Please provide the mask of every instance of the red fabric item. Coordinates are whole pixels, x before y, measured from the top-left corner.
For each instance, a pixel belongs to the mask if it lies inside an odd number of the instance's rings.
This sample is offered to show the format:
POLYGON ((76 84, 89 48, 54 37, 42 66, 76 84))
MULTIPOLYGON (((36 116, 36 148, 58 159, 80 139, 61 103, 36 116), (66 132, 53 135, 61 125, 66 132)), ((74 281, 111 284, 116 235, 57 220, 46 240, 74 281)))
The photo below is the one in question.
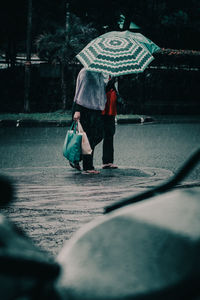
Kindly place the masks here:
POLYGON ((116 116, 117 114, 117 94, 115 90, 113 89, 109 90, 106 94, 107 96, 107 100, 105 108, 102 112, 103 115, 107 115, 116 116))

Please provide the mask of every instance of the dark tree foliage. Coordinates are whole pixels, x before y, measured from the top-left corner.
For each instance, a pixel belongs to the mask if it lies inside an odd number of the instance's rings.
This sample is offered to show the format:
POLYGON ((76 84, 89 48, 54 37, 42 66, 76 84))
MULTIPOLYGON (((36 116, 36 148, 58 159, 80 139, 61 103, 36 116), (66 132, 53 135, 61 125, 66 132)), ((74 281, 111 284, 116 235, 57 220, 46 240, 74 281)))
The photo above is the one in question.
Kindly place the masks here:
MULTIPOLYGON (((27 15, 28 9, 28 1, 26 0, 12 1, 14 0, 9 0, 1 2, 0 15, 0 51, 5 52, 25 52, 26 46, 27 15)), ((64 26, 65 22, 65 13, 64 9, 65 1, 61 0, 53 1, 55 0, 33 0, 32 19, 32 47, 33 51, 35 50, 34 45, 35 38, 41 33, 55 31, 56 28, 60 26, 64 26)))
MULTIPOLYGON (((69 8, 71 12, 80 17, 82 21, 88 23, 92 22, 100 34, 106 31, 116 30, 120 30, 118 23, 120 14, 125 15, 124 29, 128 29, 131 21, 137 24, 140 28, 140 32, 147 36, 160 46, 166 48, 189 49, 200 50, 200 0, 117 0, 84 0, 86 1, 78 0, 33 0, 32 35, 32 50, 35 51, 35 40, 40 34, 49 33, 53 33, 58 28, 65 27, 66 17, 66 2, 69 2, 69 8)), ((21 0, 15 1, 9 0, 1 2, 0 15, 0 52, 6 53, 13 60, 17 52, 25 51, 26 37, 27 11, 27 0, 21 0)))
POLYGON ((26 2, 25 0, 21 0, 17 1, 7 0, 8 1, 4 1, 1 3, 0 12, 0 39, 1 43, 6 41, 10 38, 17 40, 21 40, 25 39, 26 33, 26 2))
POLYGON ((94 1, 90 0, 82 1, 78 0, 74 0, 70 2, 70 7, 71 11, 77 15, 83 20, 87 22, 92 22, 94 23, 96 28, 102 33, 105 31, 105 27, 107 28, 108 26, 109 30, 119 30, 119 27, 117 23, 119 19, 120 12, 119 1, 112 1, 114 0, 109 1, 105 0, 99 1, 100 0, 94 1))
POLYGON ((9 0, 1 2, 0 15, 0 52, 6 53, 7 62, 8 60, 11 62, 11 66, 14 66, 15 62, 16 53, 23 42, 26 38, 26 1, 24 0, 14 1, 9 0))
POLYGON ((38 1, 33 1, 33 18, 34 32, 34 36, 36 36, 39 34, 48 32, 52 32, 56 29, 61 26, 65 26, 65 1, 63 0, 42 0, 38 1))
POLYGON ((40 58, 49 62, 50 63, 70 63, 74 59, 76 54, 94 38, 98 35, 97 29, 93 28, 91 23, 83 24, 79 18, 72 14, 71 13, 70 20, 70 31, 67 36, 66 28, 62 27, 58 28, 55 32, 51 33, 40 34, 36 41, 37 51, 40 58))
POLYGON ((171 48, 199 49, 200 47, 199 43, 200 39, 200 0, 139 0, 121 0, 111 1, 99 0, 95 1, 89 0, 83 1, 75 0, 71 2, 71 9, 82 18, 95 22, 96 26, 102 31, 104 26, 107 26, 107 30, 119 30, 117 22, 121 13, 125 16, 124 30, 129 29, 130 22, 132 21, 140 26, 140 32, 144 34, 154 41, 162 47, 171 48))
POLYGON ((90 23, 84 24, 81 21, 77 16, 71 14, 69 19, 69 23, 67 28, 61 27, 53 33, 49 33, 43 34, 38 37, 36 41, 37 48, 39 57, 44 60, 48 61, 49 63, 60 64, 61 72, 61 79, 62 101, 62 107, 64 111, 69 104, 69 100, 67 96, 67 86, 66 81, 68 76, 66 76, 67 72, 77 53, 82 50, 82 48, 88 44, 92 39, 98 35, 96 30, 92 26, 90 23))

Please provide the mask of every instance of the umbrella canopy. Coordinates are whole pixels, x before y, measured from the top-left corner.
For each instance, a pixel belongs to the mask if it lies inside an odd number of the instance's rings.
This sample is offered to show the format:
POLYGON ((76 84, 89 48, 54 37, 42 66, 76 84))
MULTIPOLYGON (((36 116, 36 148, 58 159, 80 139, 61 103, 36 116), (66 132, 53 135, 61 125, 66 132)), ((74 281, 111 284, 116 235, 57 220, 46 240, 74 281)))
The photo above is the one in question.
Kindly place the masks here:
POLYGON ((160 47, 156 45, 156 44, 146 37, 140 33, 136 32, 131 32, 127 30, 128 31, 119 32, 121 31, 114 31, 106 33, 100 36, 101 37, 108 38, 112 36, 119 37, 124 37, 129 38, 138 42, 138 44, 142 45, 152 54, 161 49, 160 48, 160 47))
POLYGON ((117 76, 135 73, 143 72, 149 64, 154 58, 151 53, 155 52, 152 46, 153 43, 157 47, 155 44, 146 38, 145 43, 139 42, 139 37, 138 40, 134 39, 132 34, 136 34, 128 31, 118 32, 119 31, 114 31, 105 34, 93 40, 76 56, 79 60, 84 66, 88 70, 106 73, 113 76, 117 76))

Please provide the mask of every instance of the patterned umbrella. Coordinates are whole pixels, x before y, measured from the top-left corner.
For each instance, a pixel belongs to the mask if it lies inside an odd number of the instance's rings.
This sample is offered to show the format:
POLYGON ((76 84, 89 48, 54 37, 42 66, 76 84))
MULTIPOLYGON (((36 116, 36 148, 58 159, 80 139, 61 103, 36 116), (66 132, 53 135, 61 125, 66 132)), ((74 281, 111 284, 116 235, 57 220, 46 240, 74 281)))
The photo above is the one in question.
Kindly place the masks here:
POLYGON ((127 31, 120 32, 118 31, 114 31, 106 33, 100 36, 101 37, 109 38, 110 36, 121 37, 126 37, 134 40, 138 42, 139 45, 145 46, 145 47, 151 54, 156 52, 156 51, 160 50, 160 47, 156 45, 156 44, 146 37, 140 33, 136 32, 131 32, 127 30, 127 31))
POLYGON ((104 34, 93 40, 76 56, 86 69, 93 71, 106 73, 113 76, 117 76, 135 73, 143 72, 145 69, 154 58, 151 54, 156 51, 160 48, 151 41, 143 36, 143 40, 141 43, 141 38, 140 34, 137 34, 137 39, 133 36, 137 33, 132 33, 128 31, 118 32, 119 31, 115 31, 104 34))

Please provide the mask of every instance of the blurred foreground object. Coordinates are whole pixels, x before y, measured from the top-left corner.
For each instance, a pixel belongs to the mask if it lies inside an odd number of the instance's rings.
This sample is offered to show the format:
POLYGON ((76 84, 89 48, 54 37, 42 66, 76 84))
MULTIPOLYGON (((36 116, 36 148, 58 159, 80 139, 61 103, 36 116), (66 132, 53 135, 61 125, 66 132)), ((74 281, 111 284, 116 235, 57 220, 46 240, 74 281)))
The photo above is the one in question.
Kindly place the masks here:
POLYGON ((14 194, 14 189, 11 180, 4 176, 0 175, 0 189, 1 193, 0 200, 0 207, 3 206, 1 207, 8 205, 13 200, 14 194))
POLYGON ((190 189, 178 189, 152 198, 147 201, 143 201, 121 208, 101 217, 82 228, 64 247, 58 257, 58 261, 61 265, 62 271, 57 284, 57 288, 63 299, 107 299, 163 299, 194 299, 193 297, 200 294, 199 287, 200 266, 199 262, 200 242, 200 187, 190 189))
MULTIPOLYGON (((32 241, 17 227, 6 219, 4 216, 0 214, 0 299, 4 300, 11 299, 50 299, 57 299, 53 291, 53 280, 59 275, 59 266, 43 252, 33 245, 32 241), (50 295, 54 296, 53 298, 50 295)), ((1 198, 1 207, 8 205, 12 201, 13 193, 13 188, 10 181, 6 177, 0 176, 1 198)))

